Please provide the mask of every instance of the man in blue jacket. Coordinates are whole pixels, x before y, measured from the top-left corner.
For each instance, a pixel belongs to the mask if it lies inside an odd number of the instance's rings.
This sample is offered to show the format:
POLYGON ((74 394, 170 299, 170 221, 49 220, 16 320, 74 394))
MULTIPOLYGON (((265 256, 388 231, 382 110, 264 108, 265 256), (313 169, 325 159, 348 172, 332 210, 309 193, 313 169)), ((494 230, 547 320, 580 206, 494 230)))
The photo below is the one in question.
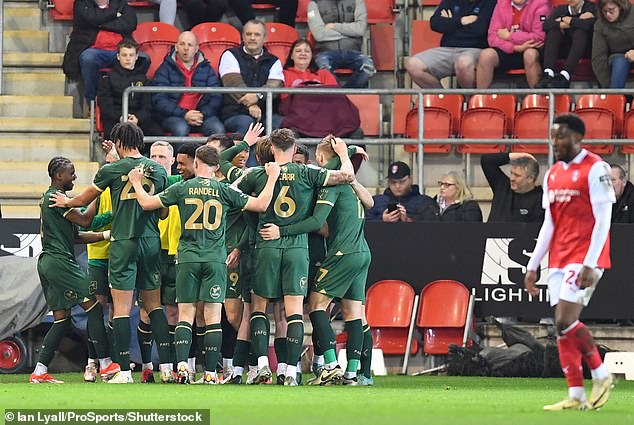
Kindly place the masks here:
MULTIPOLYGON (((222 106, 222 96, 218 94, 186 93, 155 93, 152 97, 153 108, 156 120, 162 124, 164 130, 175 136, 186 136, 191 132, 201 133, 206 136, 216 133, 224 133, 225 129, 218 115, 222 106)), ((155 74, 152 84, 156 86, 175 87, 219 87, 220 83, 216 74, 208 61, 199 50, 196 36, 190 30, 181 33, 173 50, 167 55, 155 74)))
POLYGON ((450 76, 455 75, 459 86, 463 88, 473 88, 475 84, 475 71, 479 56, 482 49, 488 47, 487 38, 488 28, 495 5, 495 0, 442 0, 430 20, 430 24, 433 31, 443 34, 441 40, 440 47, 426 50, 415 55, 408 59, 405 66, 413 81, 422 88, 441 88, 440 79, 450 76))
POLYGON ((377 195, 373 196, 374 202, 374 207, 366 211, 366 219, 370 221, 399 222, 412 222, 411 216, 429 203, 434 203, 433 199, 429 196, 420 194, 418 185, 413 185, 411 175, 410 167, 404 162, 398 161, 391 164, 388 171, 388 187, 382 195, 377 195))

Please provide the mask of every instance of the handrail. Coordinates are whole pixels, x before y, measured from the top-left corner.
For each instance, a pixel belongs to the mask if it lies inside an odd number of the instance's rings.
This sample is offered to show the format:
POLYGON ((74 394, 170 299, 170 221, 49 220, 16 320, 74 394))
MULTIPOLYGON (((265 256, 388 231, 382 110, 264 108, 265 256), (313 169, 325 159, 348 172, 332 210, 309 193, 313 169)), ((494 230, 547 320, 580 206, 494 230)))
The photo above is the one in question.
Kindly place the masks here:
MULTIPOLYGON (((265 126, 267 135, 272 131, 272 112, 273 96, 277 94, 324 94, 393 95, 406 94, 417 95, 418 105, 418 133, 416 139, 396 138, 382 138, 378 139, 364 138, 362 143, 371 145, 394 144, 414 144, 418 145, 417 166, 417 182, 419 187, 423 187, 424 166, 423 162, 424 158, 423 145, 428 144, 496 144, 508 144, 512 140, 521 141, 522 144, 549 144, 549 164, 552 163, 553 154, 550 134, 546 139, 475 139, 453 138, 444 139, 424 138, 424 110, 423 103, 424 95, 453 94, 473 95, 478 94, 511 94, 515 95, 532 94, 540 94, 549 96, 549 110, 548 115, 549 129, 554 119, 556 95, 591 94, 627 94, 634 95, 634 89, 470 89, 407 89, 403 88, 391 89, 365 89, 323 88, 319 87, 309 88, 228 87, 172 87, 150 86, 130 86, 125 89, 122 95, 122 113, 123 121, 127 120, 127 114, 129 106, 129 95, 134 92, 145 93, 182 93, 223 94, 257 92, 265 94, 267 109, 265 126)), ((584 140, 584 144, 628 144, 632 142, 627 139, 590 139, 584 140)), ((180 142, 190 140, 202 141, 206 138, 160 137, 144 137, 145 141, 163 140, 180 142)), ((300 139, 309 145, 317 143, 320 139, 300 139)))

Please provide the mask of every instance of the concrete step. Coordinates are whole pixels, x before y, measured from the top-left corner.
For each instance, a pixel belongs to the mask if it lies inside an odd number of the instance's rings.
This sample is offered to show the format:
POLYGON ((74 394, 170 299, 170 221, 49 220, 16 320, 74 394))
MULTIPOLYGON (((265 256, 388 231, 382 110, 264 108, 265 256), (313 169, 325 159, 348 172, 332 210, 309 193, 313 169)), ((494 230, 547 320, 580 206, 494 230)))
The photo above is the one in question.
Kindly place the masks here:
POLYGON ((22 205, 6 204, 2 203, 0 206, 3 218, 39 218, 39 206, 37 203, 26 205, 22 205))
POLYGON ((29 73, 27 72, 8 72, 3 75, 3 94, 10 95, 22 95, 26 93, 36 93, 39 95, 54 95, 63 96, 65 87, 65 75, 60 71, 56 73, 44 72, 29 73))
POLYGON ((8 96, 0 96, 0 116, 7 117, 29 117, 72 118, 72 112, 73 98, 70 96, 22 96, 6 95, 8 96))
POLYGON ((4 30, 14 30, 41 29, 42 11, 37 6, 12 3, 5 3, 4 14, 4 30))
POLYGON ((3 33, 3 48, 5 52, 48 52, 49 48, 49 31, 33 30, 21 29, 23 30, 5 30, 3 33))
MULTIPOLYGON (((47 185, 50 181, 47 170, 48 161, 26 161, 22 162, 8 161, 0 161, 0 180, 3 184, 24 185, 47 185)), ((86 185, 91 183, 100 165, 95 162, 84 162, 76 161, 74 163, 77 176, 76 185, 82 184, 86 185)))
POLYGON ((0 129, 5 132, 42 133, 86 133, 86 137, 88 138, 87 134, 90 130, 90 123, 89 119, 59 118, 14 118, 0 117, 0 129))
POLYGON ((49 53, 39 52, 35 53, 31 52, 26 53, 20 52, 5 52, 3 55, 3 65, 6 67, 18 66, 16 67, 46 67, 50 68, 55 67, 61 67, 64 53, 49 53))
POLYGON ((1 137, 5 135, 0 132, 0 158, 16 161, 46 161, 55 156, 64 156, 74 161, 87 160, 89 157, 89 151, 90 145, 88 137, 67 136, 53 137, 46 135, 43 137, 36 137, 26 138, 22 135, 18 138, 1 137))

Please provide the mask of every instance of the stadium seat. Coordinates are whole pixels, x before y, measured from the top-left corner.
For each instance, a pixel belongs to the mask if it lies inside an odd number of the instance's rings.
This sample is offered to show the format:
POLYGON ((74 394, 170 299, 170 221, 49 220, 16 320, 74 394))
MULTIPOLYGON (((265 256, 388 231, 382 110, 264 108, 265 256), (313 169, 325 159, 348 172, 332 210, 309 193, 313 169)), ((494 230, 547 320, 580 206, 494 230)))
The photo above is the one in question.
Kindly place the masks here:
MULTIPOLYGON (((628 139, 634 139, 634 109, 631 104, 629 111, 625 114, 624 119, 623 138, 628 139)), ((621 145, 621 152, 624 154, 630 154, 634 153, 634 145, 621 145)))
POLYGON ((432 355, 441 354, 448 354, 448 344, 455 344, 463 347, 468 341, 469 332, 473 322, 467 323, 468 318, 472 312, 473 305, 472 296, 467 288, 459 282, 451 280, 437 280, 426 285, 421 292, 416 324, 422 334, 422 343, 423 353, 432 355))
POLYGON ((381 122, 382 124, 382 110, 379 95, 369 95, 355 94, 353 95, 347 95, 350 100, 358 108, 361 123, 361 127, 365 136, 371 136, 378 137, 382 135, 381 122))
MULTIPOLYGON (((407 350, 407 339, 414 309, 415 292, 409 283, 398 280, 383 280, 373 284, 368 290, 366 297, 366 317, 374 336, 374 348, 379 348, 386 354, 405 354, 407 350)), ((410 353, 415 354, 418 350, 418 342, 413 338, 410 353)))
POLYGON ((298 6, 296 16, 296 23, 306 23, 307 21, 307 7, 311 0, 299 0, 298 2, 298 6))
POLYGON ((427 6, 437 6, 440 4, 440 0, 418 0, 419 7, 420 6, 422 7, 427 6))
MULTIPOLYGON (((424 107, 424 132, 423 136, 426 138, 447 138, 458 135, 460 130, 460 122, 463 106, 464 99, 462 95, 450 94, 446 95, 443 94, 439 95, 425 95, 423 99, 424 107)), ((418 108, 415 107, 408 112, 406 119, 406 136, 409 138, 418 138, 418 108)), ((446 153, 450 152, 452 148, 452 144, 430 144, 424 146, 424 153, 446 153)), ((418 145, 405 145, 406 152, 417 152, 418 145)))
POLYGON ((153 78, 155 72, 171 49, 176 43, 181 32, 172 25, 160 22, 146 22, 137 25, 136 30, 131 34, 139 45, 139 50, 146 53, 150 57, 151 63, 147 73, 148 78, 153 78))
POLYGON ((49 6, 49 16, 54 20, 68 20, 72 21, 74 14, 74 0, 48 0, 47 8, 49 6))
MULTIPOLYGON (((513 124, 516 106, 516 98, 512 95, 482 95, 478 94, 471 97, 468 103, 467 110, 462 114, 460 136, 466 138, 480 138, 484 139, 493 138, 502 138, 511 133, 513 128, 513 124)), ((492 153, 505 151, 506 147, 502 144, 466 144, 458 146, 458 153, 492 153)))
MULTIPOLYGON (((514 122, 513 137, 520 139, 525 138, 536 138, 549 139, 548 116, 549 100, 547 95, 530 94, 525 97, 522 102, 520 111, 516 113, 514 122)), ((539 145, 513 144, 511 148, 512 152, 524 152, 534 154, 547 154, 549 150, 547 144, 539 145)), ((569 95, 558 95, 555 99, 555 115, 570 111, 571 101, 569 95)))
MULTIPOLYGON (((609 95, 602 94, 598 95, 581 95, 577 101, 575 111, 584 121, 586 125, 586 139, 608 139, 621 136, 623 131, 623 125, 626 101, 624 95, 609 95)), ((597 154, 608 154, 614 151, 614 146, 610 144, 602 145, 590 145, 584 146, 589 150, 597 154)))
POLYGON ((365 2, 367 10, 367 18, 368 24, 387 23, 393 23, 395 19, 395 0, 373 0, 365 2))
POLYGON ((413 20, 411 26, 410 57, 418 53, 431 48, 439 47, 442 34, 436 32, 431 29, 429 20, 413 20))
POLYGON ((370 46, 371 54, 375 67, 377 71, 394 71, 396 61, 394 43, 394 26, 391 24, 378 24, 370 26, 370 46))
POLYGON ((199 43, 199 48, 217 72, 221 55, 224 51, 230 48, 236 47, 241 45, 241 36, 238 30, 234 27, 228 24, 219 22, 206 22, 197 25, 191 29, 198 39, 199 43))
POLYGON ((269 52, 270 53, 279 58, 283 65, 285 63, 290 51, 292 44, 299 39, 299 34, 294 28, 282 23, 273 23, 267 22, 266 25, 267 35, 264 45, 269 52))

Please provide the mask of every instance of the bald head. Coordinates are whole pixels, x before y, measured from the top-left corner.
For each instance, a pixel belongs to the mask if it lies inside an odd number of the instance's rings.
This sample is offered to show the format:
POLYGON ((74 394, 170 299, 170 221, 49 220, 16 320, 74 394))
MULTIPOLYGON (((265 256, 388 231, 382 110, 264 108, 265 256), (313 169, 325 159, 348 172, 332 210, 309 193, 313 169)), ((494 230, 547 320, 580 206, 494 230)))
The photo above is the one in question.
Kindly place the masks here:
POLYGON ((175 48, 176 54, 178 58, 183 64, 189 68, 193 65, 198 49, 198 41, 196 37, 193 32, 189 31, 183 31, 179 36, 175 48))

